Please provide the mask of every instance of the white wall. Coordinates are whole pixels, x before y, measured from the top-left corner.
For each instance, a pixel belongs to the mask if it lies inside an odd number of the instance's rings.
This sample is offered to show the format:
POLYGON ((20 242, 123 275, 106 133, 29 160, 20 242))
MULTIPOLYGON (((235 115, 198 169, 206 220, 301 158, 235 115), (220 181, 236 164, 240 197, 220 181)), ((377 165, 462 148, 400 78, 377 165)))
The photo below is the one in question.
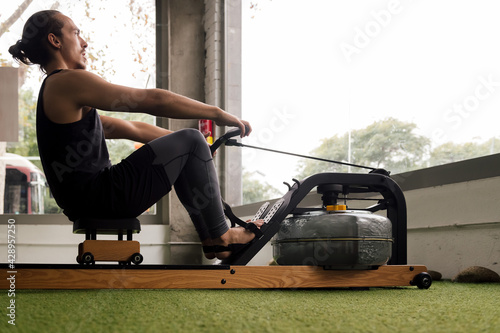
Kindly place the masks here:
POLYGON ((431 270, 436 270, 443 274, 443 278, 451 278, 460 271, 471 266, 483 266, 500 273, 500 177, 483 179, 414 190, 405 192, 408 210, 408 263, 419 264, 424 264, 431 270))
MULTIPOLYGON (((62 225, 38 225, 20 224, 16 223, 15 243, 16 247, 16 264, 30 263, 43 264, 76 264, 76 257, 78 253, 78 244, 85 239, 85 235, 72 233, 72 224, 62 225)), ((134 235, 134 240, 138 240, 141 244, 141 253, 144 257, 144 264, 164 264, 169 259, 169 248, 168 241, 169 225, 142 225, 142 230, 140 234, 134 235)), ((1 223, 0 228, 0 263, 7 263, 7 225, 1 223)), ((116 237, 99 235, 96 239, 116 239, 116 237)))

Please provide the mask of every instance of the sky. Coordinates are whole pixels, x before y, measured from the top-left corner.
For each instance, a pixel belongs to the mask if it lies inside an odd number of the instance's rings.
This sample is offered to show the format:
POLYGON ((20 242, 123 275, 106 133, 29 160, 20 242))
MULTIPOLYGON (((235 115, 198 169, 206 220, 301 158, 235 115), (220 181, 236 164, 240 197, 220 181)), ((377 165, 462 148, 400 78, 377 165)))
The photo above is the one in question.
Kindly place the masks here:
MULTIPOLYGON (((499 135, 498 124, 500 100, 500 21, 498 17, 500 2, 491 0, 412 0, 389 1, 369 0, 345 1, 311 0, 306 2, 294 0, 261 0, 250 10, 250 1, 243 1, 243 117, 251 122, 255 130, 248 143, 307 155, 314 148, 320 145, 322 139, 354 129, 364 128, 375 121, 390 117, 417 124, 417 133, 431 139, 433 148, 446 142, 482 142, 499 135)), ((288 157, 275 168, 276 162, 266 167, 266 160, 277 161, 268 153, 244 153, 244 165, 249 171, 258 169, 268 182, 280 186, 281 181, 292 178, 298 159, 288 157)))
MULTIPOLYGON (((471 141, 480 142, 499 135, 497 114, 500 106, 500 21, 498 17, 500 2, 493 0, 310 0, 242 0, 242 102, 243 118, 251 121, 254 131, 244 143, 307 155, 326 138, 352 130, 364 128, 375 121, 390 117, 417 124, 417 133, 431 139, 434 147, 449 141, 460 143, 471 141)), ((296 175, 298 158, 243 149, 245 169, 278 188, 283 190, 282 181, 288 181, 296 175)), ((73 17, 84 33, 92 33, 94 39, 89 48, 98 49, 101 39, 111 44, 112 49, 126 50, 131 48, 119 35, 132 36, 130 31, 110 30, 111 15, 104 11, 90 26, 81 25, 79 17, 73 17)), ((128 75, 111 77, 111 81, 144 88, 149 77, 155 74, 152 70, 138 73, 135 78, 128 75)), ((115 67, 131 71, 129 53, 121 51, 115 58, 115 67)), ((5 20, 22 1, 3 1, 0 21, 5 20)), ((19 35, 11 34, 0 39, 0 57, 8 58, 7 48, 19 35)), ((24 20, 35 11, 49 7, 54 1, 37 0, 23 16, 24 20)), ((118 11, 126 1, 114 0, 103 3, 118 11)), ((20 31, 23 23, 19 22, 11 30, 20 31)), ((35 88, 40 81, 32 83, 35 88)))

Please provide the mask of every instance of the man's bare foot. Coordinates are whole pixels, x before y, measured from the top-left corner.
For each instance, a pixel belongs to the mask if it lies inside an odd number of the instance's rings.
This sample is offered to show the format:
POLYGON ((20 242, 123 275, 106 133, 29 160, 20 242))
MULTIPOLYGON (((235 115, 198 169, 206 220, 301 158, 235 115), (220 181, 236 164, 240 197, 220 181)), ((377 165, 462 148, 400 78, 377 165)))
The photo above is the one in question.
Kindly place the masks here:
MULTIPOLYGON (((235 228, 231 228, 224 234, 220 237, 211 240, 213 245, 218 247, 219 249, 222 247, 227 247, 231 244, 247 244, 255 238, 255 234, 252 232, 247 230, 242 227, 237 227, 235 228)), ((225 259, 231 255, 231 251, 225 251, 219 252, 215 251, 215 256, 219 259, 225 259)), ((264 224, 264 220, 258 220, 253 223, 259 228, 264 224)))

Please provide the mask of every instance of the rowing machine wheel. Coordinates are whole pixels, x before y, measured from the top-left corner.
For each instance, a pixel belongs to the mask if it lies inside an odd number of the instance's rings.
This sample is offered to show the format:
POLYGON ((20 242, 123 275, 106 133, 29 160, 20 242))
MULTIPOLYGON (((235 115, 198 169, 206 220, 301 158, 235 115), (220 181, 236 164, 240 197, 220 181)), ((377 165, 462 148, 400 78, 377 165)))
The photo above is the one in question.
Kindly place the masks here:
POLYGON ((90 265, 95 264, 95 262, 93 254, 89 252, 87 252, 83 254, 81 258, 81 264, 86 264, 90 265))
POLYGON ((143 262, 143 257, 140 253, 136 253, 131 256, 131 262, 136 265, 138 265, 143 262))
POLYGON ((424 272, 417 274, 412 282, 412 285, 416 285, 419 289, 429 289, 432 283, 432 277, 427 272, 424 272))

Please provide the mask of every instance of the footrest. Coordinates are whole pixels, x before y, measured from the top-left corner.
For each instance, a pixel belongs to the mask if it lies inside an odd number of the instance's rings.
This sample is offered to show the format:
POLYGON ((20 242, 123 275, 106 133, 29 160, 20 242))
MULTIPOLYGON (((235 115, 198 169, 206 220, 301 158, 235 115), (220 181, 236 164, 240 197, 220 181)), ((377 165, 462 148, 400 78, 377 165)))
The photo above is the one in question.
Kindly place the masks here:
POLYGON ((282 205, 284 203, 284 199, 282 198, 275 202, 274 204, 266 215, 264 219, 264 222, 267 223, 269 222, 278 210, 282 205))
POLYGON ((252 219, 251 218, 251 222, 254 222, 260 219, 268 207, 270 203, 269 202, 265 202, 259 209, 252 219))

